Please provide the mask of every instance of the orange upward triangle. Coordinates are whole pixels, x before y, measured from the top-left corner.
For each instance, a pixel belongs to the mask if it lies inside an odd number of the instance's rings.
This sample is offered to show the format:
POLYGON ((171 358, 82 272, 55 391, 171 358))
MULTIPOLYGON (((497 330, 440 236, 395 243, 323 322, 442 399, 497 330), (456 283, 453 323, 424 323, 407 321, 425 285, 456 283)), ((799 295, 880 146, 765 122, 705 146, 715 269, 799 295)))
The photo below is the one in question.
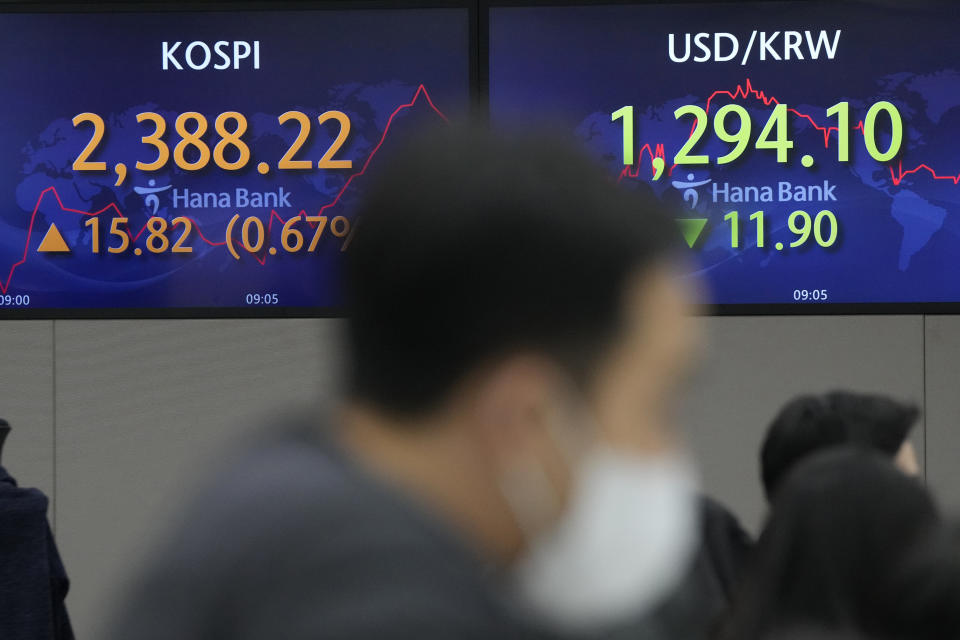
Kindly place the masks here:
POLYGON ((52 222, 49 228, 38 248, 38 252, 65 253, 70 253, 71 251, 55 224, 52 222))

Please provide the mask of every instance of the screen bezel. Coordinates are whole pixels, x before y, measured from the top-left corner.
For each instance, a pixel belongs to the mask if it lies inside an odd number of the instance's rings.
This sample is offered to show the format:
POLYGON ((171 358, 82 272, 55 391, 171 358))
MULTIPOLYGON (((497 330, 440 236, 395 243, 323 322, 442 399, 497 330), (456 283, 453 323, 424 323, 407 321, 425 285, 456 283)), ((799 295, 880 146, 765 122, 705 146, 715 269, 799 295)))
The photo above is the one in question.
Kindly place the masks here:
MULTIPOLYGON (((725 304, 714 304, 703 307, 698 315, 711 316, 829 316, 852 315, 944 315, 960 313, 960 301, 952 302, 891 302, 841 303, 821 302, 725 304)), ((827 0, 602 0, 598 1, 582 0, 478 0, 478 39, 479 53, 478 95, 485 114, 489 111, 490 48, 490 10, 500 8, 533 7, 552 7, 630 5, 645 5, 796 3, 823 4, 827 0)), ((923 3, 918 2, 916 8, 949 6, 947 0, 928 0, 923 3)), ((853 3, 878 4, 880 0, 845 0, 853 3)))
MULTIPOLYGON (((29 2, 0 0, 0 13, 218 12, 299 10, 303 11, 455 8, 468 11, 468 71, 471 112, 484 119, 489 108, 489 11, 496 8, 527 7, 674 4, 698 4, 708 0, 565 0, 281 0, 270 2, 259 0, 228 0, 221 2, 135 2, 131 0, 91 2, 29 2)), ((0 320, 17 319, 125 319, 210 318, 341 318, 346 314, 342 307, 241 306, 233 307, 109 308, 64 308, 24 309, 0 308, 0 320)), ((935 315, 960 313, 960 302, 803 303, 713 304, 702 309, 699 315, 718 316, 935 315)), ((718 0, 724 4, 797 2, 819 3, 823 0, 718 0)), ((925 7, 946 5, 945 0, 926 0, 925 7)), ((869 5, 876 0, 850 0, 869 5)))
MULTIPOLYGON (((272 2, 262 1, 230 0, 222 2, 189 2, 178 0, 167 2, 135 2, 131 0, 116 2, 10 2, 0 0, 0 13, 178 13, 198 13, 244 11, 304 11, 440 9, 459 9, 467 11, 468 27, 467 47, 469 106, 471 113, 476 113, 480 104, 478 74, 478 3, 474 0, 280 0, 272 2)), ((241 318, 338 318, 346 316, 342 307, 252 306, 228 307, 187 307, 145 308, 141 307, 107 308, 21 308, 0 307, 0 320, 36 319, 51 320, 92 319, 218 319, 241 318)))

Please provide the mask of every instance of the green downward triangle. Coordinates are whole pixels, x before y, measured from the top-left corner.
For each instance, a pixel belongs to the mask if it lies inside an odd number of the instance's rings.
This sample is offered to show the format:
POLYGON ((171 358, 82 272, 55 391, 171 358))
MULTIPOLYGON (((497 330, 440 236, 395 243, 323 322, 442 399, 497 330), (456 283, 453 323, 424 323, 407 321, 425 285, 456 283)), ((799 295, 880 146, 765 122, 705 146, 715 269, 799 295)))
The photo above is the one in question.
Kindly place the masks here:
POLYGON ((690 248, 694 247, 705 227, 708 220, 707 218, 681 218, 676 221, 686 242, 690 248))

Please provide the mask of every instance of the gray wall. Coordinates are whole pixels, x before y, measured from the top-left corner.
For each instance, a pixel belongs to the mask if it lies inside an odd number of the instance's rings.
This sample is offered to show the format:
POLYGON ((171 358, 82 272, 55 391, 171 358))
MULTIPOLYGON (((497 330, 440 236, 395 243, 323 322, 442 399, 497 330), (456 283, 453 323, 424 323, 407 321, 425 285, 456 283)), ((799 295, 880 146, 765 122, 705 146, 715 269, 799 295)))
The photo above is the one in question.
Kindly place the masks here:
MULTIPOLYGON (((68 601, 79 639, 92 638, 129 573, 137 566, 181 499, 231 439, 264 421, 270 408, 313 402, 330 393, 335 382, 337 321, 327 320, 200 320, 192 321, 0 321, 0 413, 15 427, 2 458, 23 484, 37 486, 51 497, 51 519, 74 586, 68 601)), ((960 508, 960 465, 953 464, 960 447, 960 428, 953 428, 960 411, 960 393, 954 392, 954 381, 960 371, 960 317, 878 316, 817 318, 703 318, 711 343, 700 377, 695 380, 685 412, 692 442, 701 457, 707 490, 730 504, 751 528, 760 522, 764 508, 757 478, 756 453, 764 425, 787 396, 799 391, 820 391, 839 386, 890 393, 924 406, 925 422, 914 435, 929 481, 949 507, 960 508)))

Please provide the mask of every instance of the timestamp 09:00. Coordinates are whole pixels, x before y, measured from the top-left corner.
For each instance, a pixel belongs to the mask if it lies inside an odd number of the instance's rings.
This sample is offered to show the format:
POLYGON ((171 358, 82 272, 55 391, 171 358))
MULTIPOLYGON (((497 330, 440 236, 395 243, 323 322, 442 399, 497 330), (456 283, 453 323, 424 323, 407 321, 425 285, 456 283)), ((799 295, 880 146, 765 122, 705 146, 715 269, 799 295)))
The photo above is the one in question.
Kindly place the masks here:
POLYGON ((0 307, 28 307, 30 304, 30 296, 27 294, 5 294, 0 296, 0 307))

